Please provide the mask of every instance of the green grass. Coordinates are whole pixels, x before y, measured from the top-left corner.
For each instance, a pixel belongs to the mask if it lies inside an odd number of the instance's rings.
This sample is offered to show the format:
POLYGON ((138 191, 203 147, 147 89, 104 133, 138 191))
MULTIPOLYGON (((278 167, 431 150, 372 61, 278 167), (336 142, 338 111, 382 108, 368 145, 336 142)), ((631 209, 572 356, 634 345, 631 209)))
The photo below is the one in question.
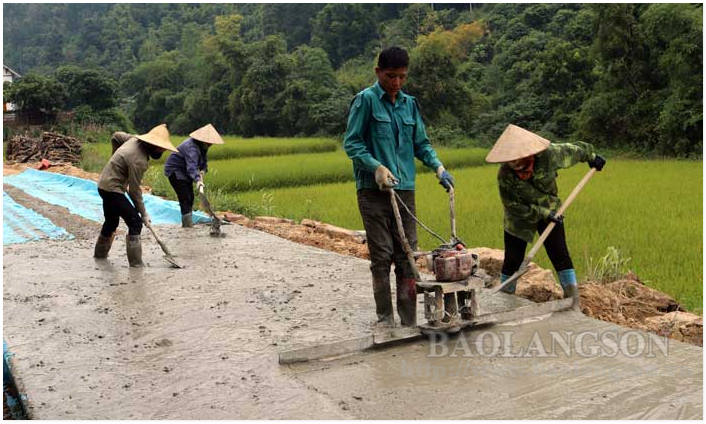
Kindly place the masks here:
MULTIPOLYGON (((209 150, 208 156, 210 160, 264 156, 287 155, 293 154, 331 152, 337 150, 340 144, 338 140, 331 138, 252 138, 248 139, 229 136, 223 136, 225 144, 212 146, 209 150)), ((175 146, 181 143, 185 138, 173 136, 170 138, 175 146)))
MULTIPOLYGON (((209 173, 206 178, 206 183, 230 191, 256 190, 262 188, 275 188, 350 181, 354 179, 351 161, 342 150, 325 153, 279 156, 209 161, 209 173)), ((483 165, 487 150, 479 148, 456 149, 440 148, 436 151, 448 170, 452 172, 457 168, 483 165)), ((430 170, 417 161, 417 172, 430 172, 430 170)))
MULTIPOLYGON (((566 228, 569 247, 580 279, 585 279, 589 258, 597 260, 605 255, 610 246, 618 249, 623 256, 631 258, 628 266, 648 285, 672 295, 688 309, 701 314, 703 293, 702 240, 703 221, 702 198, 702 163, 695 161, 679 161, 611 160, 604 171, 596 174, 566 212, 566 228)), ((311 218, 354 229, 363 229, 357 206, 354 183, 341 183, 256 191, 227 196, 225 200, 242 209, 297 219, 311 218)), ((496 183, 497 166, 484 166, 454 171, 457 182, 456 207, 458 234, 468 245, 503 249, 502 210, 496 183)), ((423 174, 417 178, 417 210, 420 219, 443 236, 449 235, 448 198, 432 174, 423 174)), ((562 198, 566 197, 587 170, 586 165, 581 164, 561 172, 558 181, 562 198)), ((419 229, 420 247, 428 249, 438 245, 436 239, 419 229)), ((535 259, 541 266, 552 268, 543 248, 535 259)))
MULTIPOLYGON (((223 136, 225 144, 211 147, 208 154, 209 160, 266 156, 286 155, 308 153, 332 152, 337 150, 340 142, 332 138, 243 138, 231 136, 223 136)), ((99 173, 112 154, 112 147, 108 139, 103 142, 84 144, 82 152, 83 160, 80 166, 85 170, 99 173)), ((173 144, 177 146, 187 138, 187 136, 170 135, 173 144)), ((170 153, 166 152, 157 163, 163 163, 170 153)))

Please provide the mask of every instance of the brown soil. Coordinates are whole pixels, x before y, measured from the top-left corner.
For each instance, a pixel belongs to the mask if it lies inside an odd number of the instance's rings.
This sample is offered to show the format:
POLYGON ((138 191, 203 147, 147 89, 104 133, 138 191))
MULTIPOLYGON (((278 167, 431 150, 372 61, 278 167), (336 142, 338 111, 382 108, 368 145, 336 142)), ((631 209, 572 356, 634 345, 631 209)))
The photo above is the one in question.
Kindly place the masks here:
MULTIPOLYGON (((94 173, 85 171, 82 169, 70 164, 53 164, 45 171, 68 175, 91 180, 98 181, 99 173, 94 173)), ((3 175, 13 175, 21 172, 28 168, 38 169, 39 162, 34 163, 4 163, 3 168, 3 175)))

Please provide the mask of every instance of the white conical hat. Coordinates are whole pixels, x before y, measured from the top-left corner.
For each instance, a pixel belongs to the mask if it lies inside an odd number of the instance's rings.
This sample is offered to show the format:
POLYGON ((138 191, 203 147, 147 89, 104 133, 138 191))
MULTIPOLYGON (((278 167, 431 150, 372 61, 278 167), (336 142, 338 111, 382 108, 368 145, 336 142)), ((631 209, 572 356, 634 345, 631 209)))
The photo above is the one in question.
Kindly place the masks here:
POLYGON ((509 124, 494 145, 486 157, 486 161, 490 163, 498 163, 507 162, 530 156, 546 150, 551 143, 550 141, 540 136, 515 125, 509 124))
POLYGON ((177 153, 177 148, 173 146, 170 140, 169 136, 169 132, 167 128, 166 124, 161 124, 151 129, 148 133, 140 135, 135 135, 138 139, 150 144, 160 147, 164 149, 173 151, 177 153))
POLYGON ((212 124, 208 124, 198 129, 189 134, 189 136, 197 140, 205 143, 214 144, 224 144, 224 141, 219 134, 212 124))

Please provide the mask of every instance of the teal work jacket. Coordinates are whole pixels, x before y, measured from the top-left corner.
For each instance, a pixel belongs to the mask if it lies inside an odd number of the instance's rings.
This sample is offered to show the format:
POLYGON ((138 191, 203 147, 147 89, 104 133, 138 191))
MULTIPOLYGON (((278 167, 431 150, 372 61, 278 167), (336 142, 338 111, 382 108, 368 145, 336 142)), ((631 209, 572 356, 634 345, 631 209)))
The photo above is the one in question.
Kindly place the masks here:
POLYGON ((416 171, 414 160, 415 156, 428 167, 435 170, 442 165, 427 136, 424 124, 415 98, 400 91, 394 105, 390 101, 388 96, 378 82, 374 85, 358 93, 352 103, 348 118, 347 129, 344 140, 344 150, 352 162, 357 189, 378 189, 374 176, 375 169, 381 164, 388 168, 400 182, 395 188, 401 190, 414 190, 416 171))

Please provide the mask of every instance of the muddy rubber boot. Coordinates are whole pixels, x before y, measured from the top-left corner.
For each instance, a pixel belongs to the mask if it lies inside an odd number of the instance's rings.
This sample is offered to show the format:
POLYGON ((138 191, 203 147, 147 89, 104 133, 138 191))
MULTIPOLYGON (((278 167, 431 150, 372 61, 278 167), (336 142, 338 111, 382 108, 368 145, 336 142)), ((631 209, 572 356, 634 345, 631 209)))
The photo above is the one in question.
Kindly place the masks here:
POLYGON ((378 323, 382 323, 387 325, 394 326, 394 319, 389 278, 373 277, 373 289, 376 306, 376 311, 378 323))
MULTIPOLYGON (((501 291, 505 293, 511 294, 515 294, 517 280, 515 280, 507 286, 500 290, 501 291)), ((511 277, 502 273, 501 276, 500 282, 501 284, 511 277)))
POLYGON ((397 310, 400 317, 402 326, 416 326, 416 306, 417 302, 416 295, 416 280, 413 278, 397 278, 397 310))
POLYGON ((193 228, 192 213, 187 213, 189 214, 182 215, 182 227, 185 228, 193 228))
POLYGON ((94 258, 102 259, 107 258, 108 254, 110 250, 115 236, 115 232, 108 237, 105 237, 99 234, 95 247, 94 252, 94 258))
POLYGON ((564 294, 564 298, 573 298, 572 309, 580 312, 580 299, 578 286, 575 284, 571 285, 563 286, 564 294))
POLYGON ((129 233, 126 237, 127 254, 128 260, 130 267, 143 267, 142 256, 141 242, 140 235, 129 235, 129 233))
POLYGON ((579 298, 579 294, 576 275, 574 269, 567 269, 558 272, 560 284, 564 292, 564 298, 573 298, 574 300, 572 305, 572 309, 575 310, 580 311, 579 298))

